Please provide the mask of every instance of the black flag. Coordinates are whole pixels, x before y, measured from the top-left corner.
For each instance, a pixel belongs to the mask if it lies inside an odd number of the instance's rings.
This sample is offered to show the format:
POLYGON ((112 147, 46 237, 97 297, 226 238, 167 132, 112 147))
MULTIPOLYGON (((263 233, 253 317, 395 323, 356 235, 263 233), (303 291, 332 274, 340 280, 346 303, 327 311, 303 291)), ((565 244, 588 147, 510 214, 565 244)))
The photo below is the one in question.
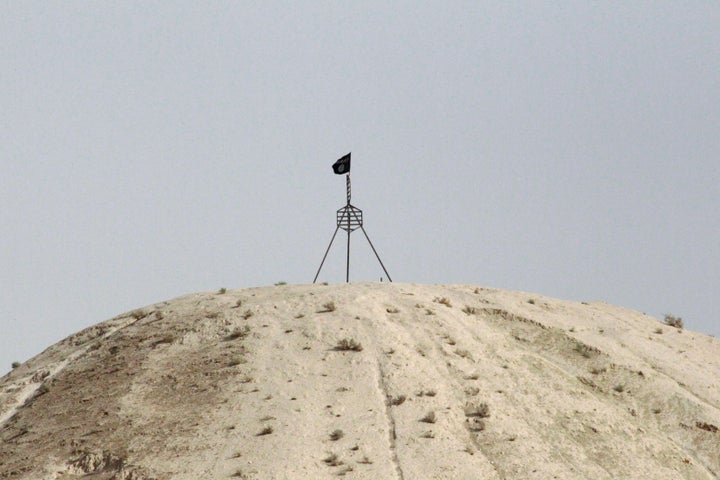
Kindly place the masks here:
POLYGON ((351 153, 348 154, 337 160, 332 166, 333 170, 335 174, 345 174, 350 172, 351 153))

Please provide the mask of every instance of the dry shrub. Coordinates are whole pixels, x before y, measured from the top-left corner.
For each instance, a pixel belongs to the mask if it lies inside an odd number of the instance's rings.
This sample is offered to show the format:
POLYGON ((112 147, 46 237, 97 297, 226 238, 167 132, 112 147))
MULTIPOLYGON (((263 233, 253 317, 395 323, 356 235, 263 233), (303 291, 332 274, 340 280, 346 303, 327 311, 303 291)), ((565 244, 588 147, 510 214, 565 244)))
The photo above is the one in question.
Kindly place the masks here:
POLYGON ((464 389, 464 393, 469 396, 473 396, 478 394, 480 390, 478 387, 473 386, 469 386, 464 389))
POLYGON ((339 351, 354 351, 358 352, 364 350, 361 344, 353 339, 347 338, 343 339, 339 340, 334 350, 339 351))
POLYGON ((327 464, 329 466, 338 466, 343 465, 343 463, 335 453, 331 453, 327 457, 323 459, 323 462, 327 464))
POLYGON ((436 395, 436 391, 432 389, 430 390, 421 390, 415 394, 420 397, 425 396, 433 397, 436 395))
POLYGON ((457 349, 453 352, 457 355, 463 358, 466 358, 470 360, 473 360, 472 354, 467 350, 465 349, 457 349))
POLYGON ((715 425, 704 422, 696 422, 696 427, 703 430, 713 433, 717 433, 719 429, 715 425))
POLYGON ((324 310, 319 310, 318 313, 327 313, 335 311, 336 309, 334 302, 330 301, 328 302, 327 302, 322 305, 323 309, 324 310))
POLYGON ((420 420, 421 422, 434 424, 436 421, 436 414, 432 411, 428 411, 420 420))
POLYGON ((449 308, 453 306, 452 305, 450 301, 447 297, 435 297, 433 300, 434 302, 442 304, 449 308))
POLYGON ((466 404, 464 410, 466 417, 473 417, 486 418, 490 417, 490 411, 489 407, 487 403, 482 402, 478 404, 466 404))
POLYGON ((579 353, 584 357, 586 358, 590 358, 591 357, 593 353, 593 349, 587 345, 581 342, 576 342, 575 347, 574 345, 574 350, 579 353))
POLYGON ((236 329, 224 338, 228 341, 238 339, 242 339, 249 335, 251 330, 249 326, 246 325, 236 329))
POLYGON ((485 430, 485 422, 480 418, 475 417, 475 418, 466 419, 468 420, 468 427, 470 431, 475 432, 479 432, 485 430))
POLYGON ((663 320, 666 325, 674 327, 678 329, 683 329, 684 327, 683 321, 681 317, 679 317, 669 314, 665 314, 664 316, 664 320, 663 320))

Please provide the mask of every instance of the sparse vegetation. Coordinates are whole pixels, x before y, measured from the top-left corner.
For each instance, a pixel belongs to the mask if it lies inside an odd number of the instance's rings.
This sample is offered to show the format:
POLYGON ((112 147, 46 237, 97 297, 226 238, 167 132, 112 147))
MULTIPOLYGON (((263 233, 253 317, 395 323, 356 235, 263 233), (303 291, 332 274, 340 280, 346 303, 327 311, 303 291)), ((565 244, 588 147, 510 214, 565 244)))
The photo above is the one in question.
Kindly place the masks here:
POLYGON ((242 318, 246 320, 253 316, 254 314, 254 312, 252 310, 248 309, 242 314, 242 318))
POLYGON ((327 313, 332 312, 336 310, 336 307, 333 301, 328 301, 330 302, 327 302, 322 305, 323 309, 324 310, 319 310, 318 313, 327 313))
POLYGON ((447 297, 435 297, 433 301, 444 305, 449 308, 453 306, 452 305, 450 301, 447 297))
POLYGON ((585 344, 581 342, 576 342, 574 348, 575 351, 579 353, 584 357, 586 358, 590 358, 592 356, 593 350, 592 348, 585 344))
POLYGON ((354 351, 358 352, 364 350, 361 344, 353 339, 349 338, 345 338, 340 340, 339 340, 335 348, 333 348, 337 351, 354 351))
POLYGON ((405 402, 407 396, 403 395, 399 395, 394 397, 390 397, 388 400, 388 404, 394 406, 398 406, 405 402))
POLYGON ((218 290, 218 294, 225 294, 227 291, 228 290, 224 287, 223 287, 218 290))
POLYGON ((167 333, 158 338, 151 344, 151 348, 154 348, 161 344, 172 344, 175 340, 175 338, 173 334, 167 333))
POLYGON ((343 468, 343 469, 338 472, 337 471, 337 476, 343 476, 350 472, 351 472, 354 470, 352 466, 348 465, 343 468))
POLYGON ((436 421, 436 415, 434 411, 428 411, 420 420, 421 422, 434 424, 436 421))
POLYGON ((467 387, 464 389, 464 393, 468 396, 474 396, 478 394, 479 392, 479 388, 474 386, 469 386, 471 387, 467 387))
POLYGON ((363 464, 372 464, 373 462, 366 456, 364 456, 363 459, 360 460, 356 463, 363 464))
POLYGON ((389 313, 394 314, 399 312, 399 309, 398 309, 394 307, 390 307, 386 309, 386 312, 389 313))
POLYGON ((474 307, 468 306, 466 305, 462 310, 462 312, 466 313, 468 315, 473 315, 477 313, 477 309, 474 307))
POLYGON ((21 366, 21 363, 18 361, 13 361, 11 365, 12 369, 15 369, 21 366))
POLYGON ((340 439, 344 436, 344 432, 339 429, 335 429, 329 436, 330 440, 332 441, 336 441, 340 439))
POLYGON ((256 435, 258 436, 262 436, 271 434, 275 431, 274 430, 272 426, 266 426, 256 435))
POLYGON ((624 385, 620 384, 618 384, 613 387, 613 390, 618 393, 622 393, 626 390, 625 389, 624 385))
POLYGON ((144 311, 145 310, 139 309, 131 312, 130 316, 136 320, 139 320, 147 316, 149 314, 144 311))
POLYGON ((473 360, 472 354, 467 350, 465 349, 457 349, 453 352, 457 355, 463 358, 466 358, 470 360, 473 360))
POLYGON ((434 311, 430 309, 426 309, 426 315, 435 315, 435 312, 434 311))
POLYGON ((663 334, 664 332, 662 328, 659 327, 655 329, 654 333, 657 334, 663 334))
POLYGON ((582 376, 577 376, 578 381, 584 385, 594 389, 599 389, 599 387, 590 379, 586 377, 582 376))
POLYGON ((280 281, 274 284, 276 286, 280 286, 287 285, 287 282, 285 281, 280 281))
POLYGON ((696 427, 703 430, 713 433, 717 433, 719 429, 715 425, 704 422, 696 422, 696 427))
POLYGON ((249 326, 245 325, 245 326, 237 328, 230 333, 230 334, 225 337, 225 340, 229 341, 237 339, 242 339, 249 335, 251 330, 249 326))
POLYGON ((237 356, 232 358, 228 361, 228 366, 231 367, 239 365, 247 363, 246 362, 246 361, 243 357, 237 356))
POLYGON ((436 391, 432 389, 430 390, 422 390, 416 393, 416 395, 420 397, 424 396, 433 397, 436 395, 436 391))
POLYGON ((665 314, 664 316, 664 320, 663 320, 666 325, 674 327, 680 330, 684 329, 684 324, 682 318, 669 314, 665 314))
POLYGON ((480 418, 475 417, 475 418, 468 419, 468 427, 470 431, 475 432, 479 432, 485 430, 485 422, 480 418))
POLYGON ((535 300, 533 299, 529 299, 528 298, 527 303, 534 305, 535 305, 535 300))
POLYGON ((430 430, 429 430, 419 435, 423 438, 427 438, 431 439, 435 437, 435 434, 430 430))
POLYGON ((338 466, 343 465, 344 461, 343 463, 339 458, 337 454, 333 453, 332 453, 327 456, 327 457, 323 459, 323 462, 327 464, 329 466, 338 466))
POLYGON ((490 411, 489 407, 487 403, 482 402, 478 404, 466 404, 464 410, 466 417, 473 417, 486 418, 490 417, 490 411))

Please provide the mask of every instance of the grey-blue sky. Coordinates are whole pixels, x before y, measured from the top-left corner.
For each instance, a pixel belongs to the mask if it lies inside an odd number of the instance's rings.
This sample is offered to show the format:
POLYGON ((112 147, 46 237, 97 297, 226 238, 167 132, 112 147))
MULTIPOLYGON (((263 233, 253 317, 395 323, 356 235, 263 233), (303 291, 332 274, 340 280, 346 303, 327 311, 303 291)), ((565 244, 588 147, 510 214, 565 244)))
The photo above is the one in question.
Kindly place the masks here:
MULTIPOLYGON (((668 311, 684 317, 689 328, 720 335, 720 311, 715 298, 720 290, 720 222, 718 218, 720 118, 720 8, 716 2, 457 2, 15 2, 5 5, 0 23, 1 175, 0 372, 77 330, 130 309, 193 291, 311 281, 334 229, 334 212, 344 203, 344 181, 329 170, 334 159, 352 150, 353 203, 365 211, 365 227, 396 282, 473 283, 578 300, 604 300, 659 316, 668 311)), ((360 233, 353 237, 352 280, 377 280, 383 274, 360 233)), ((336 241, 319 280, 344 280, 344 241, 336 241)))

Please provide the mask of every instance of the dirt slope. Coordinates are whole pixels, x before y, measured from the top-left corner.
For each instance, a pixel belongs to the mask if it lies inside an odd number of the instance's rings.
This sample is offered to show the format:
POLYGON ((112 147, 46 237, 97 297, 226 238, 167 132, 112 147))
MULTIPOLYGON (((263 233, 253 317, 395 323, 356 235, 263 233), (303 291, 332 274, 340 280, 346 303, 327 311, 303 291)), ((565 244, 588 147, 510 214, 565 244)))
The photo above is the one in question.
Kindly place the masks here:
POLYGON ((362 284, 279 286, 188 295, 116 317, 67 338, 0 379, 0 479, 318 479, 340 477, 363 479, 719 479, 720 471, 720 340, 669 327, 643 314, 601 303, 575 303, 529 294, 462 285, 362 284))

